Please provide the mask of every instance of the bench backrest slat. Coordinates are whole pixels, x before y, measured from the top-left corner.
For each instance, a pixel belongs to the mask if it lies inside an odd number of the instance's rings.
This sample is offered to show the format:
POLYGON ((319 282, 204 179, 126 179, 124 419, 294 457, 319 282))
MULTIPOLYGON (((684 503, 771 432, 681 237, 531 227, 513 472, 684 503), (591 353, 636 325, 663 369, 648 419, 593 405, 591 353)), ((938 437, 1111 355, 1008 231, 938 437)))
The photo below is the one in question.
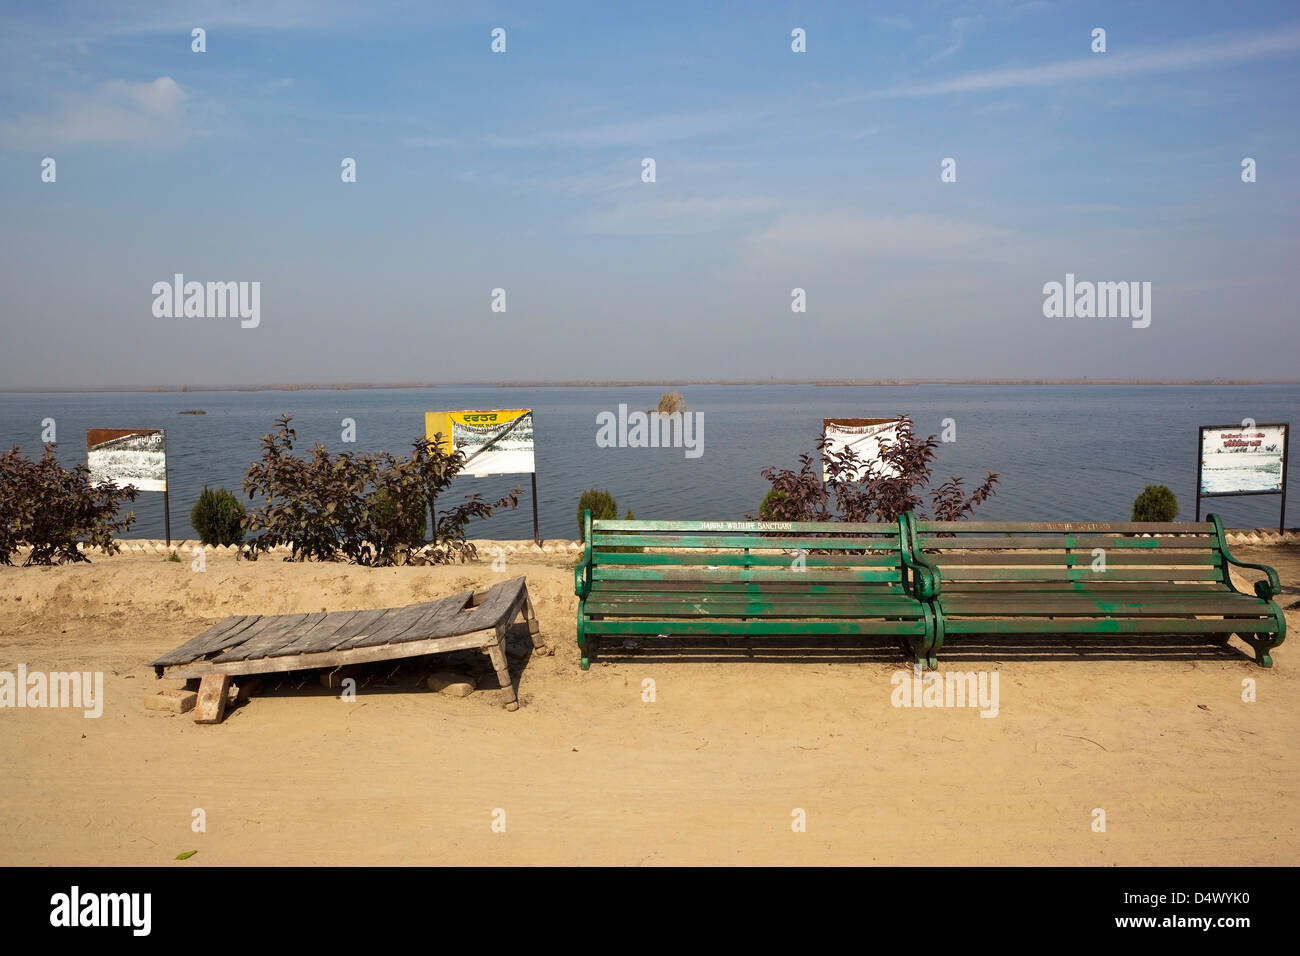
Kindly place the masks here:
POLYGON ((902 588, 903 542, 898 523, 657 521, 593 520, 588 541, 592 582, 699 582, 702 586, 721 585, 753 587, 780 586, 782 581, 810 585, 865 584, 891 591, 902 588))
POLYGON ((1001 522, 979 521, 939 521, 917 520, 918 532, 1017 533, 1097 533, 1105 535, 1116 534, 1215 534, 1213 522, 1001 522))
POLYGON ((1214 523, 1144 522, 944 522, 913 520, 916 547, 939 569, 942 581, 967 591, 977 583, 1010 587, 1031 587, 1037 584, 1065 589, 1154 588, 1185 583, 1204 583, 1207 587, 1224 580, 1224 559, 1214 523))

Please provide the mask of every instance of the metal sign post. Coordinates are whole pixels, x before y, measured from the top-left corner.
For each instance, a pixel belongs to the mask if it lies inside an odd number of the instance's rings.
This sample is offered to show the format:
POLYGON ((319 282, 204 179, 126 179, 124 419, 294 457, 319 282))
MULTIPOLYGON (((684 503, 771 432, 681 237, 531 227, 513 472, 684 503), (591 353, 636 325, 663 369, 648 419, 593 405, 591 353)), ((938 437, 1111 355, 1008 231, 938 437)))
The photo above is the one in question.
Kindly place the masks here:
POLYGON ((531 482, 534 530, 534 542, 540 546, 541 542, 539 531, 538 513, 537 482, 535 470, 531 475, 531 482))

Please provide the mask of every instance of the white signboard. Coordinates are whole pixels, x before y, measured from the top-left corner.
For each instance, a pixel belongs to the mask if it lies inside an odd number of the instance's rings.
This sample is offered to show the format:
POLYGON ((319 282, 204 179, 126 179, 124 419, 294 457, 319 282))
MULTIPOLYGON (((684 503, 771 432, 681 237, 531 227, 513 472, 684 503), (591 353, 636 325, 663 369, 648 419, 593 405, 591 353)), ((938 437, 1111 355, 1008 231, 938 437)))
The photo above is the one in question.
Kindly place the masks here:
MULTIPOLYGON (((899 419, 824 419, 824 434, 829 442, 825 451, 840 452, 851 447, 864 466, 849 480, 862 480, 867 463, 875 463, 877 475, 888 477, 897 477, 898 473, 896 468, 880 461, 880 447, 882 443, 891 444, 897 440, 899 419)), ((826 480, 825 458, 823 458, 823 480, 826 480)))
POLYGON ((1204 496, 1258 493, 1278 493, 1282 491, 1284 457, 1287 438, 1287 425, 1273 424, 1253 426, 1202 427, 1200 431, 1200 494, 1204 496))
POLYGON ((167 491, 167 479, 165 449, 165 434, 163 430, 136 429, 87 429, 87 459, 92 481, 96 485, 111 482, 120 488, 130 485, 141 491, 167 491))

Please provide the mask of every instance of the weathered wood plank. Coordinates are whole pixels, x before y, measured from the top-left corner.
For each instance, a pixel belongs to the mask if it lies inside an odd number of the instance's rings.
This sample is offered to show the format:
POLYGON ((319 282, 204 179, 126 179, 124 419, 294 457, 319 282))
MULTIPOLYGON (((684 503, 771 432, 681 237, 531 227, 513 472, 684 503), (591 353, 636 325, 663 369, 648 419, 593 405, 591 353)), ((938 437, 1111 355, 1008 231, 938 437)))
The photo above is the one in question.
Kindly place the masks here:
POLYGON ((314 614, 303 614, 281 615, 262 618, 258 625, 249 631, 247 640, 226 650, 213 660, 220 661, 231 661, 262 657, 292 639, 294 633, 303 633, 325 616, 318 612, 314 614))
POLYGON ((188 641, 152 662, 151 666, 164 666, 196 659, 216 652, 243 641, 245 632, 261 619, 261 615, 235 615, 224 619, 188 641))
POLYGON ((392 643, 422 622, 427 622, 441 614, 458 613, 473 593, 465 591, 451 597, 451 609, 442 601, 389 610, 376 624, 364 632, 335 646, 336 651, 392 643))
POLYGON ((228 701, 228 694, 231 677, 226 674, 215 674, 201 678, 193 719, 196 724, 219 724, 224 717, 228 701))
POLYGON ((360 611, 350 610, 327 613, 326 618, 305 634, 297 637, 289 643, 271 652, 268 656, 281 656, 289 654, 301 653, 332 648, 339 630, 356 618, 360 611))
POLYGON ((495 629, 461 635, 390 644, 276 658, 269 658, 221 663, 210 661, 179 665, 166 669, 163 677, 179 679, 200 678, 209 674, 222 673, 233 675, 279 673, 296 670, 306 670, 426 655, 487 646, 497 640, 495 629))
POLYGON ((523 607, 527 599, 527 594, 523 578, 516 578, 493 586, 484 597, 483 601, 462 619, 458 619, 451 624, 455 632, 474 630, 499 626, 513 619, 523 607))

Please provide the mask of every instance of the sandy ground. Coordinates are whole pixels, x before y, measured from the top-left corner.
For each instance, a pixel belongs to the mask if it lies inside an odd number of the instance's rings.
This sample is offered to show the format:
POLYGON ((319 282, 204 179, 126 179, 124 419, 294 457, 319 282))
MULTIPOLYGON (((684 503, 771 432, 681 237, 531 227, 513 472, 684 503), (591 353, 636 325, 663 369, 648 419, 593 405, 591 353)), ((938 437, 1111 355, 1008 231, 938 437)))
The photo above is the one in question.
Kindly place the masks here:
MULTIPOLYGON (((455 567, 376 570, 209 555, 204 574, 152 554, 132 554, 52 569, 0 568, 0 670, 103 670, 106 705, 98 720, 64 709, 0 709, 0 863, 85 865, 376 864, 1297 864, 1300 811, 1300 676, 1292 640, 1277 651, 1272 671, 1255 667, 1236 640, 1226 649, 1183 641, 952 645, 944 669, 998 671, 999 716, 982 719, 976 709, 895 708, 890 676, 905 667, 896 647, 878 642, 848 654, 816 647, 785 655, 745 650, 612 654, 585 673, 577 666, 570 555, 513 556, 500 574, 485 562, 455 567), (399 605, 526 574, 550 654, 517 649, 513 662, 523 707, 506 713, 483 657, 483 690, 460 700, 423 689, 427 663, 363 685, 355 701, 345 702, 313 680, 270 686, 215 727, 144 711, 142 695, 160 689, 147 662, 229 614, 296 612, 399 605), (1257 702, 1242 702, 1246 678, 1257 681, 1257 702), (205 812, 206 833, 191 830, 196 808, 205 812), (792 830, 796 809, 806 813, 806 833, 792 830), (645 678, 655 681, 655 701, 642 701, 645 678), (1094 809, 1105 810, 1105 832, 1094 832, 1094 809)), ((1237 548, 1244 558, 1274 564, 1290 589, 1282 604, 1300 603, 1300 547, 1237 548)))

